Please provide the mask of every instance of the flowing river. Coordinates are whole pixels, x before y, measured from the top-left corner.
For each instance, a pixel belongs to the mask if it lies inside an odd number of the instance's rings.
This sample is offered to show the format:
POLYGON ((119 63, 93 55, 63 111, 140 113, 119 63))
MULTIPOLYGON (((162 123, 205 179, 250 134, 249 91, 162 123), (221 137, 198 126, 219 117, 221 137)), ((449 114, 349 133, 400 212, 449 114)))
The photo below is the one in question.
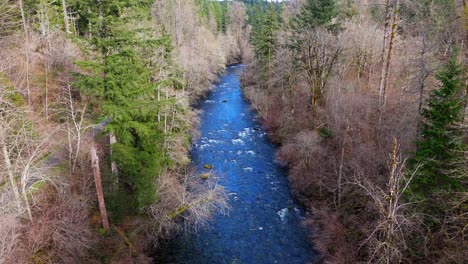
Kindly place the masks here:
POLYGON ((243 68, 241 64, 228 66, 225 74, 221 76, 215 88, 201 105, 203 111, 202 122, 200 129, 201 134, 192 151, 193 165, 201 172, 205 172, 204 164, 213 165, 213 170, 219 177, 218 183, 224 187, 229 195, 231 209, 227 215, 216 214, 207 226, 195 234, 180 237, 167 246, 156 263, 219 264, 263 264, 278 263, 282 264, 309 263, 314 260, 314 253, 307 239, 307 232, 301 225, 303 211, 293 199, 289 191, 285 171, 274 162, 275 146, 269 141, 264 131, 260 126, 250 106, 243 97, 240 85, 240 78, 243 68))

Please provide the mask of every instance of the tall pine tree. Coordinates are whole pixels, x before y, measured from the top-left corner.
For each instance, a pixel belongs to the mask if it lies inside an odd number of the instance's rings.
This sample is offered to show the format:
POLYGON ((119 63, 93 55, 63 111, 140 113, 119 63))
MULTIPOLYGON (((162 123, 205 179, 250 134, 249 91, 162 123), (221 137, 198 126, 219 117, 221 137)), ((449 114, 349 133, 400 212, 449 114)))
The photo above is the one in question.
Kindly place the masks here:
POLYGON ((440 89, 435 90, 431 93, 427 107, 422 111, 423 123, 420 135, 420 139, 417 143, 417 151, 414 159, 412 162, 413 166, 420 166, 411 184, 411 196, 417 200, 426 200, 432 192, 449 191, 456 191, 462 188, 460 175, 453 175, 457 170, 455 161, 459 159, 466 147, 462 140, 463 132, 460 127, 462 119, 463 97, 460 92, 463 86, 462 77, 462 68, 456 63, 455 59, 451 59, 448 63, 436 76, 441 85, 440 89))
POLYGON ((280 23, 279 12, 276 8, 276 4, 269 4, 268 9, 262 13, 258 13, 259 16, 256 26, 253 31, 251 40, 254 47, 255 54, 257 59, 261 62, 264 67, 264 71, 268 79, 269 76, 270 64, 273 57, 277 42, 276 35, 280 27, 280 23))
MULTIPOLYGON (((119 168, 119 188, 116 192, 120 194, 119 207, 127 207, 126 214, 131 213, 127 210, 141 209, 155 202, 157 190, 155 179, 170 162, 164 144, 165 135, 163 127, 158 118, 159 111, 163 103, 157 100, 159 87, 163 85, 172 85, 174 79, 164 80, 156 80, 153 73, 160 65, 153 65, 151 61, 145 58, 145 54, 151 54, 150 50, 166 50, 162 55, 166 61, 170 61, 170 53, 172 49, 168 36, 164 35, 158 39, 154 38, 143 26, 133 29, 129 26, 136 21, 149 21, 151 1, 129 1, 110 1, 102 2, 96 6, 90 1, 84 1, 80 3, 85 11, 88 8, 95 10, 98 16, 87 16, 86 12, 81 18, 89 24, 85 31, 90 37, 90 41, 95 47, 99 55, 96 60, 80 63, 82 67, 89 70, 89 74, 80 75, 76 84, 80 89, 100 99, 100 108, 103 115, 110 120, 104 131, 115 135, 117 143, 113 145, 113 157, 119 168)), ((117 207, 116 211, 123 211, 117 207)))

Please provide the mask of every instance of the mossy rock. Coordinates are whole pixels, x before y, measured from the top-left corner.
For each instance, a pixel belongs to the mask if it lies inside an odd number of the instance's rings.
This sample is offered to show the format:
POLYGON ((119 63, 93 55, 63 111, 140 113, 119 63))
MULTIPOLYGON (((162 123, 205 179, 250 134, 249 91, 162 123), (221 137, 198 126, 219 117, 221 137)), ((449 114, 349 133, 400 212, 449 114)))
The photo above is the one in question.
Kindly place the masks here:
POLYGON ((211 174, 209 173, 203 173, 202 175, 201 173, 201 178, 202 180, 206 180, 210 178, 211 174))
POLYGON ((213 169, 213 165, 209 164, 204 164, 204 168, 207 169, 213 169))

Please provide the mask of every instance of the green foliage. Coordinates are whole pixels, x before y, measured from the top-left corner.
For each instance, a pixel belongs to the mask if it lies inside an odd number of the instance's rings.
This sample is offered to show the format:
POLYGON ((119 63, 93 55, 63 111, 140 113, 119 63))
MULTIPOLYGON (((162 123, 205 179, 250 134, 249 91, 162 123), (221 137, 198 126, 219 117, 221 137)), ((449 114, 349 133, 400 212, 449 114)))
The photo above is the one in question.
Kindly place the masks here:
MULTIPOLYGON (((277 42, 276 35, 280 27, 280 10, 276 8, 276 4, 269 4, 268 9, 263 12, 258 11, 256 20, 254 20, 254 25, 252 32, 251 39, 251 43, 253 44, 256 57, 266 66, 269 64, 274 54, 275 49, 277 42)), ((257 8, 260 10, 260 7, 257 8)))
POLYGON ((99 235, 102 236, 104 236, 106 234, 106 230, 103 228, 98 228, 97 230, 99 235))
MULTIPOLYGON (((50 30, 57 29, 64 30, 64 22, 62 4, 62 0, 23 0, 23 4, 28 21, 30 21, 32 25, 36 30, 41 32, 45 30, 50 30)), ((73 2, 71 1, 67 0, 66 3, 73 2)))
POLYGON ((165 140, 166 136, 163 132, 163 127, 159 122, 158 116, 164 104, 175 104, 171 100, 158 101, 158 90, 164 87, 182 88, 185 84, 172 69, 171 53, 173 49, 170 38, 163 28, 160 38, 155 38, 144 22, 149 20, 149 8, 152 1, 132 1, 107 1, 98 6, 92 1, 82 1, 76 4, 85 10, 90 9, 95 10, 95 14, 102 14, 100 18, 86 12, 80 15, 81 23, 89 23, 86 33, 93 36, 90 41, 101 55, 94 60, 80 62, 79 65, 89 73, 79 75, 76 85, 83 92, 99 98, 102 114, 110 119, 105 129, 105 133, 114 133, 118 142, 113 145, 112 156, 119 168, 119 187, 110 194, 111 200, 120 202, 109 204, 110 211, 116 219, 156 202, 156 190, 155 179, 164 168, 172 164, 166 153, 165 140), (169 71, 166 79, 155 79, 154 72, 169 71))
POLYGON ((301 9, 300 15, 293 19, 293 24, 296 29, 309 30, 317 26, 331 26, 332 19, 337 16, 337 13, 335 0, 307 0, 304 4, 301 9))
MULTIPOLYGON (((20 92, 16 91, 15 91, 14 87, 10 86, 8 87, 1 87, 1 89, 5 89, 5 91, 8 91, 3 99, 4 101, 9 103, 16 107, 24 106, 26 104, 25 100, 23 96, 20 92)), ((1 104, 0 104, 1 107, 3 105, 1 104)))
POLYGON ((463 86, 462 77, 462 69, 455 61, 455 59, 451 59, 448 63, 437 75, 437 79, 441 84, 441 88, 432 92, 428 101, 428 106, 422 111, 423 122, 420 134, 420 139, 417 144, 418 148, 414 160, 412 161, 413 167, 420 165, 416 175, 411 184, 411 195, 418 200, 424 200, 430 194, 434 192, 445 191, 455 191, 463 189, 458 175, 452 175, 458 171, 454 162, 461 153, 466 147, 462 140, 463 133, 458 125, 462 119, 461 113, 463 106, 463 97, 459 94, 463 86))
POLYGON ((209 19, 213 19, 216 23, 216 28, 218 32, 226 33, 228 27, 229 21, 229 14, 228 16, 229 8, 228 1, 221 1, 199 0, 195 1, 199 8, 198 15, 202 18, 209 19))
POLYGON ((325 139, 327 138, 331 138, 333 137, 333 133, 330 129, 323 127, 319 128, 318 130, 320 137, 325 139))
POLYGON ((340 20, 341 19, 348 19, 353 17, 359 15, 359 11, 354 0, 347 0, 342 2, 339 13, 341 16, 340 20))
MULTIPOLYGON (((135 214, 135 208, 138 208, 136 203, 129 192, 127 187, 124 182, 119 184, 115 190, 109 191, 105 193, 106 208, 109 213, 109 218, 112 223, 117 223, 121 222, 124 217, 135 214)), ((112 183, 107 183, 110 185, 112 183)))

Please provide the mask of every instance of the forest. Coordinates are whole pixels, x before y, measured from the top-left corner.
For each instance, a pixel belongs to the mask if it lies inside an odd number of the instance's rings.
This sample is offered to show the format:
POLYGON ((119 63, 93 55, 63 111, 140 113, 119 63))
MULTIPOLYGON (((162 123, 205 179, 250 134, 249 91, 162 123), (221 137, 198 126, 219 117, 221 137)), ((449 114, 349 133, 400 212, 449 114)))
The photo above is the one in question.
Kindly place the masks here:
POLYGON ((466 1, 399 1, 356 1, 307 0, 267 5, 251 11, 252 33, 251 37, 255 58, 244 62, 250 69, 244 74, 243 82, 246 95, 262 117, 272 139, 281 145, 276 158, 289 169, 289 179, 292 189, 312 215, 304 221, 310 230, 310 236, 324 263, 464 263, 468 255, 466 248, 467 200, 467 95, 466 47, 468 23, 466 1))
MULTIPOLYGON (((302 222, 312 249, 316 252, 315 263, 464 263, 468 257, 466 230, 468 222, 467 178, 468 174, 467 91, 468 0, 292 0, 288 1, 131 0, 0 0, 0 263, 154 263, 154 256, 181 234, 195 233, 210 225, 214 215, 231 211, 230 192, 210 174, 200 174, 192 165, 191 151, 200 137, 199 127, 204 122, 199 103, 207 97, 228 65, 242 63, 244 68, 241 82, 243 95, 257 115, 270 140, 278 147, 274 159, 286 172, 290 191, 306 212, 302 222)), ((204 164, 205 169, 211 170, 213 165, 204 164)))

